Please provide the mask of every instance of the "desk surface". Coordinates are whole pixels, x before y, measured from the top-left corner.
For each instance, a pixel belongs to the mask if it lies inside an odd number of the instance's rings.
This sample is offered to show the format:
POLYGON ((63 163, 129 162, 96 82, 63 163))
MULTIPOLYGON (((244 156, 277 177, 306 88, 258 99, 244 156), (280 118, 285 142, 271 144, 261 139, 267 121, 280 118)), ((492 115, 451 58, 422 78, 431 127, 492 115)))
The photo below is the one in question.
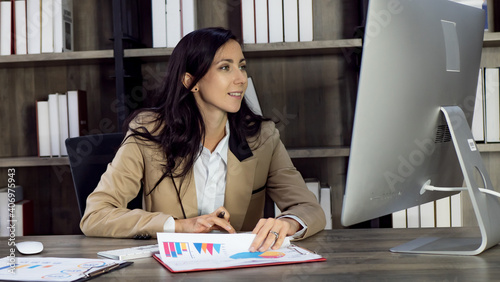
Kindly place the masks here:
MULTIPOLYGON (((422 236, 473 236, 477 234, 477 230, 461 228, 441 228, 437 229, 347 229, 324 231, 310 238, 296 243, 325 257, 327 261, 321 262, 239 269, 172 274, 152 258, 138 259, 130 266, 93 279, 92 281, 164 281, 170 278, 186 281, 299 281, 410 281, 490 281, 500 279, 500 247, 496 246, 477 256, 459 256, 425 255, 391 253, 390 248, 422 236)), ((64 235, 62 236, 39 236, 17 237, 16 241, 36 240, 44 243, 44 251, 39 255, 49 257, 74 257, 97 258, 98 251, 150 244, 155 244, 154 240, 146 241, 127 239, 92 238, 81 235, 64 235)), ((0 241, 0 257, 9 256, 7 238, 3 237, 0 241)), ((17 258, 22 256, 16 252, 17 258)))

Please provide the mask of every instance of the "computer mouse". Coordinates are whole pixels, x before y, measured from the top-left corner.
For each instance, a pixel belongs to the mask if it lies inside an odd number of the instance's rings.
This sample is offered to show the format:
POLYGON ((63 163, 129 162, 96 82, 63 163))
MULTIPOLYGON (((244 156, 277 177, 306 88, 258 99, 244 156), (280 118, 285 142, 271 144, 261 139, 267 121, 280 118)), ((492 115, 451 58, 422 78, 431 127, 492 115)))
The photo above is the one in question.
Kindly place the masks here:
POLYGON ((16 243, 15 245, 18 251, 22 254, 28 255, 41 253, 43 249, 43 245, 41 242, 35 241, 24 241, 22 242, 16 243))

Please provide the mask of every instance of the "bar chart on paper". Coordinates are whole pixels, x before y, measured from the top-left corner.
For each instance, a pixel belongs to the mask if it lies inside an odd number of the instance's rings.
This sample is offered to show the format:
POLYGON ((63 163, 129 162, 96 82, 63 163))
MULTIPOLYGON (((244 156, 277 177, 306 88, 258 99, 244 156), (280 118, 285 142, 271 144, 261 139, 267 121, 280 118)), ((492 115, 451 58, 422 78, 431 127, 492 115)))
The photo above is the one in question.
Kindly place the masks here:
POLYGON ((178 258, 188 256, 191 258, 193 258, 205 256, 210 257, 216 255, 220 255, 221 253, 222 244, 206 243, 192 243, 191 245, 187 242, 163 242, 164 252, 165 250, 165 256, 171 258, 178 258))

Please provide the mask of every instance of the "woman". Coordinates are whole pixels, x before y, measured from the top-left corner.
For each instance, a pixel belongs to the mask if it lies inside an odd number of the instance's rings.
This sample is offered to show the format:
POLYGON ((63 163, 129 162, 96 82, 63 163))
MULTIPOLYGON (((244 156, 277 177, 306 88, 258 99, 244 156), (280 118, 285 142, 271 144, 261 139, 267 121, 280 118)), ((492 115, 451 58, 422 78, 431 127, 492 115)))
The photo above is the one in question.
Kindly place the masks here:
POLYGON ((298 239, 310 236, 323 229, 325 224, 324 214, 315 197, 307 188, 300 174, 294 167, 281 141, 274 123, 252 112, 243 98, 247 85, 246 61, 239 44, 230 31, 219 28, 207 28, 195 31, 185 36, 173 51, 168 64, 166 76, 162 86, 152 101, 152 106, 136 113, 130 117, 127 136, 94 192, 87 199, 86 210, 80 225, 83 232, 89 236, 131 237, 140 234, 149 234, 155 236, 157 232, 209 232, 213 230, 224 230, 230 233, 249 230, 257 235, 249 251, 264 251, 271 247, 275 249, 281 246, 286 236, 293 236, 298 239), (278 218, 262 219, 266 192, 283 212, 278 218), (143 209, 130 210, 126 208, 128 202, 137 196, 142 184, 144 191, 143 209))

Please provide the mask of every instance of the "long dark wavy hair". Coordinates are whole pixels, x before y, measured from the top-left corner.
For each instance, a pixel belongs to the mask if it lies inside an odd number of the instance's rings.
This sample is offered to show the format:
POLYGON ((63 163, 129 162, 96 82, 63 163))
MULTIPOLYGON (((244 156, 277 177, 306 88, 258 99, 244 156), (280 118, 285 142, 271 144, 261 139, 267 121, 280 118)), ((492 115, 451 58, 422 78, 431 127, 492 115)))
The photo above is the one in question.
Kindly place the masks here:
MULTIPOLYGON (((155 118, 153 122, 156 126, 149 132, 144 125, 137 128, 125 128, 132 131, 131 136, 135 136, 143 140, 151 141, 153 145, 161 147, 165 159, 163 175, 147 195, 153 191, 165 177, 184 179, 192 168, 196 159, 201 152, 200 144, 204 144, 205 130, 205 125, 191 90, 208 71, 219 48, 230 40, 237 40, 231 31, 221 28, 205 28, 191 32, 184 37, 173 50, 168 63, 165 77, 160 88, 155 93, 149 106, 137 111, 130 116, 125 124, 126 126, 142 112, 153 112, 155 118), (186 72, 192 75, 191 85, 184 87, 183 80, 186 72)), ((252 112, 243 98, 239 112, 227 114, 232 137, 237 139, 239 144, 245 144, 247 138, 256 136, 260 132, 261 123, 267 119, 252 112)))

